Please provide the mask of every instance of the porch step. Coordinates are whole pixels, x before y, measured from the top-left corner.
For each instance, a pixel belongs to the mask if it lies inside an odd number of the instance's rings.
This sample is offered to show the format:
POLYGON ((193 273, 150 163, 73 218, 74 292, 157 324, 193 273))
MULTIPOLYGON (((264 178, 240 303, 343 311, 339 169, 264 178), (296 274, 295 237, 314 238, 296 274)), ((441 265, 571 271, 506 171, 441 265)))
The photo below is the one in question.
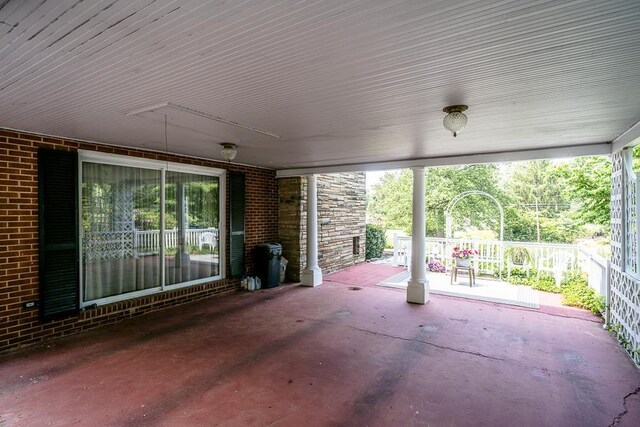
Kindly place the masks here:
POLYGON ((517 299, 522 302, 522 306, 533 308, 540 308, 539 300, 539 296, 538 291, 534 289, 529 286, 525 286, 519 285, 517 293, 517 299))

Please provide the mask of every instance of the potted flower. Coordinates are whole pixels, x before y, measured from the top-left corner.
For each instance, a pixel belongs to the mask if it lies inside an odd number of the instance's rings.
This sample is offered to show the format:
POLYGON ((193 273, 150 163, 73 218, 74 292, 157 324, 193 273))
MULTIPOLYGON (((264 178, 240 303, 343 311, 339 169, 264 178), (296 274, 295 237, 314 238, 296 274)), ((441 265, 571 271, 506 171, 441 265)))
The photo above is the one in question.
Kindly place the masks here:
POLYGON ((527 248, 520 246, 512 246, 507 248, 504 252, 504 256, 506 261, 507 271, 507 277, 510 277, 512 268, 515 267, 520 269, 524 271, 525 275, 529 275, 529 268, 533 261, 532 257, 530 253, 527 248))
POLYGON ((456 266, 461 267, 466 267, 466 268, 470 267, 470 261, 473 256, 478 254, 478 251, 471 249, 464 249, 457 247, 453 248, 452 258, 455 260, 456 266))
POLYGON ((512 246, 505 250, 504 254, 508 261, 513 265, 517 266, 522 267, 532 262, 532 258, 527 248, 519 246, 512 246))
POLYGON ((446 272, 446 268, 444 264, 442 263, 440 259, 436 258, 432 258, 428 260, 427 267, 428 271, 445 273, 446 272))

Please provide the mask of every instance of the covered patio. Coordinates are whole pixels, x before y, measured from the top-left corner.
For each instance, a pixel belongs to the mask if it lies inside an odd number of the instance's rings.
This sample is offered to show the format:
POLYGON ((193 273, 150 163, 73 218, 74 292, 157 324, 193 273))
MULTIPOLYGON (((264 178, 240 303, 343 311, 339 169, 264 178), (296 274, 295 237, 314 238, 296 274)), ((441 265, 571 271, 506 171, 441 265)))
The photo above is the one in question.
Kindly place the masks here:
POLYGON ((640 175, 631 153, 640 140, 640 3, 635 0, 561 2, 514 0, 500 2, 383 0, 213 2, 198 0, 1 0, 0 6, 0 247, 0 425, 439 425, 639 425, 640 312, 640 175), (598 322, 559 307, 535 310, 431 294, 425 266, 428 244, 425 238, 425 169, 442 166, 573 157, 611 155, 611 256, 606 268, 611 324, 628 354, 598 322), (390 275, 388 269, 336 273, 332 259, 351 265, 365 258, 365 223, 352 231, 341 222, 365 204, 363 172, 400 168, 412 170, 411 270, 405 291, 376 286, 390 275), (257 275, 254 247, 280 241, 300 283, 250 294, 240 292, 243 277, 257 275), (339 189, 349 197, 332 204, 322 190, 339 189), (334 181, 322 180, 327 174, 344 174, 334 181))
POLYGON ((640 400, 634 393, 640 383, 640 373, 597 320, 572 315, 570 309, 555 313, 433 295, 429 305, 407 305, 404 292, 373 285, 393 272, 393 267, 366 266, 369 272, 365 277, 361 266, 325 277, 325 285, 309 290, 293 284, 259 292, 234 294, 186 305, 51 343, 47 346, 0 357, 0 424, 5 425, 316 425, 381 425, 574 426, 638 425, 640 421, 640 400))

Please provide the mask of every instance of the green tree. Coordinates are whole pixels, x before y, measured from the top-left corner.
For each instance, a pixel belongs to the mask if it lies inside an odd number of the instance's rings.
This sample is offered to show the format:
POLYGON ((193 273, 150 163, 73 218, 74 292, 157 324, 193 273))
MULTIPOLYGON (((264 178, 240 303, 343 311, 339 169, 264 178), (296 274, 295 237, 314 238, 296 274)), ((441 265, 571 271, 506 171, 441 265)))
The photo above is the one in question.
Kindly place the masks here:
POLYGON ((372 193, 368 201, 368 212, 372 222, 380 225, 386 229, 399 229, 409 233, 411 229, 412 213, 412 176, 410 170, 386 172, 377 184, 373 186, 372 193))
MULTIPOLYGON (((610 212, 611 163, 606 156, 576 158, 569 162, 559 164, 545 160, 515 163, 502 166, 488 165, 474 165, 432 168, 426 169, 426 235, 441 238, 445 233, 445 211, 449 203, 456 195, 468 190, 481 190, 493 195, 502 203, 505 213, 505 240, 522 241, 571 242, 580 237, 591 237, 598 227, 609 228, 610 212)), ((368 212, 372 220, 388 229, 401 229, 409 233, 411 229, 412 203, 412 173, 408 170, 386 174, 370 195, 368 207, 368 212)), ((453 214, 454 231, 474 229, 499 231, 499 215, 493 202, 486 197, 473 196, 460 200, 453 214)), ((636 171, 640 171, 640 145, 634 149, 634 166, 636 171)))
POLYGON ((555 167, 548 160, 512 163, 510 166, 510 175, 506 183, 506 188, 509 196, 516 206, 516 210, 533 217, 535 225, 535 241, 541 242, 543 233, 542 226, 546 219, 558 217, 560 213, 569 209, 569 204, 559 179, 559 175, 555 167))
POLYGON ((559 168, 565 185, 576 204, 572 217, 585 223, 594 223, 609 227, 610 223, 611 174, 611 162, 609 158, 604 156, 587 157, 577 158, 559 168))
MULTIPOLYGON (((582 224, 597 224, 606 228, 610 228, 610 215, 611 179, 612 167, 610 158, 606 156, 593 156, 577 158, 559 168, 564 185, 571 197, 575 207, 572 217, 582 224)), ((633 155, 634 171, 640 171, 640 144, 634 148, 633 155)))
MULTIPOLYGON (((425 175, 426 191, 426 232, 428 236, 445 236, 445 210, 450 201, 457 195, 468 190, 480 190, 502 197, 498 182, 498 167, 494 165, 467 165, 447 167, 428 168, 425 175)), ((386 173, 374 187, 368 205, 368 210, 371 220, 387 229, 401 229, 410 234, 412 219, 412 174, 410 169, 386 173)), ((473 196, 460 201, 453 215, 454 223, 462 227, 499 230, 499 216, 496 205, 487 198, 473 196)))
MULTIPOLYGON (((504 198, 502 192, 499 188, 499 169, 497 165, 491 164, 471 165, 432 168, 428 169, 426 174, 427 184, 427 235, 443 237, 446 231, 446 223, 445 212, 451 200, 461 193, 471 190, 478 190, 488 193, 500 200, 504 198)), ((500 221, 499 209, 492 200, 484 196, 476 195, 471 195, 460 200, 452 213, 452 232, 472 229, 485 230, 492 230, 499 237, 500 221)))

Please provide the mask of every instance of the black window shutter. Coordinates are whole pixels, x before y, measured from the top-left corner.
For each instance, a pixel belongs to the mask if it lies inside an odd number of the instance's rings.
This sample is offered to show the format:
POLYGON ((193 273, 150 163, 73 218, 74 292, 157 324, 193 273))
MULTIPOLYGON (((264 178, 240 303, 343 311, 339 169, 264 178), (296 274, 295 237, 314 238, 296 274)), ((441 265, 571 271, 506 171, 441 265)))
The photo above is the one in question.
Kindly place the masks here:
POLYGON ((40 319, 45 320, 65 316, 77 312, 79 307, 79 276, 78 211, 77 153, 57 150, 39 149, 38 154, 39 184, 39 270, 40 292, 40 319))
POLYGON ((245 174, 238 172, 230 172, 229 178, 230 210, 230 273, 231 277, 239 277, 243 275, 245 270, 245 174))

